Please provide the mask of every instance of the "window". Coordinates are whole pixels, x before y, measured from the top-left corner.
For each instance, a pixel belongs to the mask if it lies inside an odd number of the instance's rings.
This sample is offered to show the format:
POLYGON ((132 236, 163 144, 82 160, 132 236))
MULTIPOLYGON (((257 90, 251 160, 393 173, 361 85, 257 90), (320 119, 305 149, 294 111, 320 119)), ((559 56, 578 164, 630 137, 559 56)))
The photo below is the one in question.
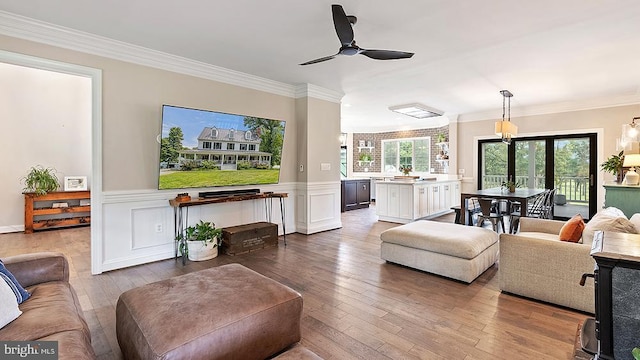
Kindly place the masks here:
POLYGON ((202 144, 202 148, 205 149, 211 149, 212 143, 208 141, 204 141, 202 144))
POLYGON ((239 150, 244 151, 248 150, 247 149, 247 144, 240 144, 239 146, 239 150))
POLYGON ((217 138, 218 134, 218 132, 217 128, 213 127, 215 128, 211 128, 210 135, 211 138, 217 138))
POLYGON ((254 144, 249 144, 249 151, 255 151, 256 149, 256 145, 254 144))
POLYGON ((222 148, 222 144, 219 142, 214 142, 213 145, 213 149, 216 150, 221 150, 222 148))
POLYGON ((235 143, 227 143, 227 150, 234 150, 235 148, 235 143))
POLYGON ((245 133, 245 140, 251 140, 252 136, 252 134, 250 130, 247 130, 245 133))
POLYGON ((391 140, 382 140, 383 163, 382 166, 384 172, 391 173, 399 172, 400 166, 408 165, 412 167, 415 172, 429 172, 430 168, 430 137, 403 139, 391 140))

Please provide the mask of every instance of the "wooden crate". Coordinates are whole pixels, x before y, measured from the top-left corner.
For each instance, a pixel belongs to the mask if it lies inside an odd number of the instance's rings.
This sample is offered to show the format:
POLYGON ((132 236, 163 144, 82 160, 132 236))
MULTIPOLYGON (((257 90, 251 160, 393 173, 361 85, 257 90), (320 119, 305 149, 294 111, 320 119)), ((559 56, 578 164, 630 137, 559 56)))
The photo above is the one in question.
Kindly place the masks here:
POLYGON ((260 249, 271 246, 278 246, 278 228, 277 224, 266 222, 257 222, 248 224, 225 228, 223 228, 223 243, 222 248, 225 253, 229 255, 236 255, 260 249))

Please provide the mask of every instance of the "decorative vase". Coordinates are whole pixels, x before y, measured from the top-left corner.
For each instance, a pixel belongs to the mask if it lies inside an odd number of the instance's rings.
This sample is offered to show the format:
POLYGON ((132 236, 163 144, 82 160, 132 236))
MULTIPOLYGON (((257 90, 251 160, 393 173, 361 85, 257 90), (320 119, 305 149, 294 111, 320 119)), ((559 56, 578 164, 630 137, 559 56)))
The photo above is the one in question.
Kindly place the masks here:
POLYGON ((188 259, 192 261, 200 261, 209 260, 214 258, 218 256, 218 246, 216 246, 212 243, 207 243, 205 247, 205 242, 201 241, 187 241, 188 253, 188 259))
POLYGON ((514 193, 516 189, 515 185, 511 186, 510 185, 508 189, 510 193, 514 193))

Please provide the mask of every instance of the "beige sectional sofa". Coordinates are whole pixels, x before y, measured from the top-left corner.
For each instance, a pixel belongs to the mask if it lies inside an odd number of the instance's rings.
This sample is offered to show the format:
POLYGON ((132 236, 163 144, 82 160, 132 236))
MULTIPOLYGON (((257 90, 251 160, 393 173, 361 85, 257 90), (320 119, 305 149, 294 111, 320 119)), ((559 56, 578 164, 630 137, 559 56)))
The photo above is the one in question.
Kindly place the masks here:
POLYGON ((582 287, 579 283, 583 273, 593 273, 596 264, 590 254, 594 232, 599 230, 632 233, 637 233, 640 228, 640 214, 636 214, 629 220, 616 208, 607 208, 595 215, 585 226, 580 243, 560 241, 559 234, 565 222, 561 221, 533 218, 521 218, 520 223, 520 230, 518 234, 500 234, 499 284, 502 291, 527 297, 587 312, 594 313, 594 285, 592 279, 588 279, 582 287))
POLYGON ((520 232, 516 234, 500 234, 500 244, 499 281, 501 290, 507 292, 587 312, 594 313, 594 290, 593 281, 587 281, 583 287, 579 283, 583 273, 593 273, 595 262, 590 255, 591 244, 572 243, 559 240, 558 235, 565 222, 561 221, 533 218, 520 218, 520 232))

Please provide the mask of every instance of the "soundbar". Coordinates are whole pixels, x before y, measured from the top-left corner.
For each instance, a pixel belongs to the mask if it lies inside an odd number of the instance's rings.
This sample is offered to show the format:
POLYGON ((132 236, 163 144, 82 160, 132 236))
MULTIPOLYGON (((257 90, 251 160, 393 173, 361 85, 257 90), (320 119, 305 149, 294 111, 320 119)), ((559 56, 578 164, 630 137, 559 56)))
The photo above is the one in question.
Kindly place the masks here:
POLYGON ((219 191, 203 192, 199 192, 199 198, 207 198, 224 197, 229 196, 248 195, 252 195, 260 193, 260 189, 244 189, 240 190, 233 190, 219 191))

